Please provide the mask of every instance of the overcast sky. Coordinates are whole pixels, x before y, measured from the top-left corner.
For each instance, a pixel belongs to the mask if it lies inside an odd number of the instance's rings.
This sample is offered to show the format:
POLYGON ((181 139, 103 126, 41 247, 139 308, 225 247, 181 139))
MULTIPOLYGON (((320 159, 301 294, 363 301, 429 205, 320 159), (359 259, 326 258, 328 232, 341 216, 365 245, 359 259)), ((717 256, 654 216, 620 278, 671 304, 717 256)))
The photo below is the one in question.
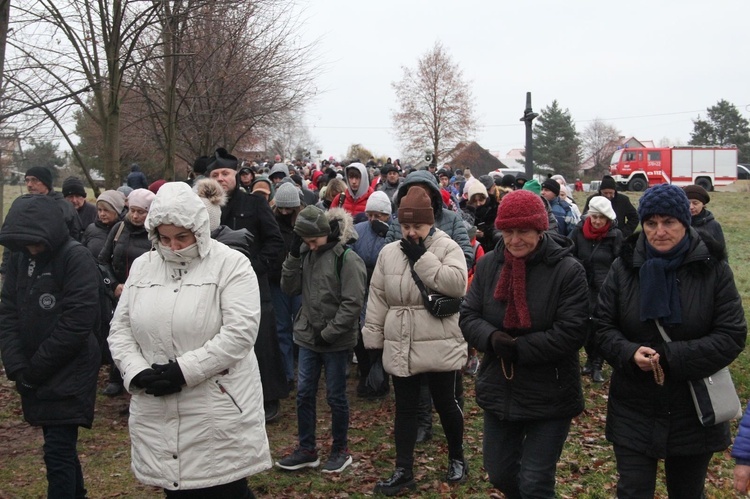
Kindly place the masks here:
POLYGON ((593 118, 601 118, 617 127, 623 135, 659 142, 664 136, 674 142, 689 140, 693 119, 723 98, 736 105, 744 116, 750 119, 750 0, 632 0, 626 3, 603 0, 461 0, 388 0, 366 1, 338 0, 298 0, 303 19, 303 39, 316 42, 318 60, 314 67, 318 94, 307 106, 307 122, 325 157, 342 158, 351 143, 360 143, 377 154, 399 157, 401 152, 392 128, 391 115, 397 103, 390 83, 401 78, 401 66, 413 66, 439 39, 470 82, 480 126, 476 139, 484 148, 504 154, 511 148, 524 147, 524 127, 521 121, 527 91, 531 91, 536 113, 557 99, 563 109, 569 109, 580 133, 593 118))

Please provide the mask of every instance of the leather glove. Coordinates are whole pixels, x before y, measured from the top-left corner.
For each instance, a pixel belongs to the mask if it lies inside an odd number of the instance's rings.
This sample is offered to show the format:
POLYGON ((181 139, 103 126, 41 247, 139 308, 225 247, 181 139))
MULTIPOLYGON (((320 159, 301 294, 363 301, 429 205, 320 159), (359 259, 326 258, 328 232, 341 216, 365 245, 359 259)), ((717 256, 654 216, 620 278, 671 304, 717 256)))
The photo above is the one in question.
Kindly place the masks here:
POLYGON ((331 343, 330 343, 324 339, 320 333, 316 333, 314 339, 314 345, 318 347, 327 347, 331 346, 331 343))
POLYGON ((28 369, 24 369, 16 378, 16 390, 22 395, 29 395, 35 392, 38 387, 38 383, 34 382, 35 381, 29 379, 28 373, 28 369))
POLYGON ((185 379, 177 361, 171 361, 166 364, 152 364, 152 369, 154 369, 159 376, 159 380, 165 380, 178 387, 185 385, 185 379))
POLYGON ((415 243, 407 238, 403 238, 401 241, 401 247, 402 251, 410 262, 415 263, 422 257, 426 251, 423 242, 415 243))
POLYGON ((379 237, 384 237, 386 236, 390 226, 385 222, 375 219, 370 222, 373 230, 379 237))
POLYGON ((289 252, 291 256, 296 258, 300 258, 301 250, 301 246, 303 242, 302 238, 295 232, 293 232, 293 236, 291 242, 291 246, 289 252))
POLYGON ((141 389, 149 387, 153 382, 160 379, 158 373, 153 369, 144 369, 133 377, 131 380, 131 385, 141 389))
POLYGON ((517 359, 517 347, 514 338, 505 332, 497 330, 492 333, 490 337, 490 345, 495 354, 501 359, 513 362, 517 359))

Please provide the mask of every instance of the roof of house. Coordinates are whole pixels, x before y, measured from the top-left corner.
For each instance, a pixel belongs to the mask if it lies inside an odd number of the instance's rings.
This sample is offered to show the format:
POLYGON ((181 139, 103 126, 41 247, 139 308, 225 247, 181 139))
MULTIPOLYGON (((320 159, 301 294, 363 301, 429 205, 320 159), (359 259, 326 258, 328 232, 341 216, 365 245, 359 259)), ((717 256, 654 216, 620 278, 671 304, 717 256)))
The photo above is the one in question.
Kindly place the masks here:
POLYGON ((499 168, 508 168, 499 159, 491 154, 488 150, 483 148, 476 142, 473 141, 461 148, 456 148, 451 160, 448 163, 454 171, 458 168, 464 170, 469 169, 474 177, 485 175, 499 168))

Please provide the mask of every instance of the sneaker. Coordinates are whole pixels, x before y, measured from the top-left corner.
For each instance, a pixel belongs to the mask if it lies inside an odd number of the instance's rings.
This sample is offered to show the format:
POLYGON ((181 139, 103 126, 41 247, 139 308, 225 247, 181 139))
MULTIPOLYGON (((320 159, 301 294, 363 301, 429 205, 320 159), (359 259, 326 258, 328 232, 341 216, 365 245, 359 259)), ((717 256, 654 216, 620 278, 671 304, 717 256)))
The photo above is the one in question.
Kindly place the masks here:
POLYGON ((296 448, 292 454, 283 458, 275 463, 276 466, 284 470, 293 471, 308 467, 311 468, 315 468, 319 466, 320 462, 316 451, 310 451, 300 448, 296 448))
POLYGON ((353 461, 351 454, 347 450, 333 451, 328 460, 324 465, 321 471, 324 473, 337 473, 341 472, 349 466, 353 461))

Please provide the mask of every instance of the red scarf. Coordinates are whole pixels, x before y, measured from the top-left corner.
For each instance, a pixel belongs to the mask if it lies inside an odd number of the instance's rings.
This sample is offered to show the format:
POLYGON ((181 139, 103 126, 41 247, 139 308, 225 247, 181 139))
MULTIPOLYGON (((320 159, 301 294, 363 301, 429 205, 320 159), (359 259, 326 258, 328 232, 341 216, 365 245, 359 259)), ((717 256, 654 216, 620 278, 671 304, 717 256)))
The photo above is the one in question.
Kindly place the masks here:
POLYGON ((531 325, 530 316, 526 299, 526 258, 515 258, 506 248, 504 252, 505 260, 494 294, 494 299, 507 303, 503 324, 505 330, 529 329, 531 325))
POLYGON ((611 222, 609 219, 604 226, 598 229, 593 227, 590 218, 586 218, 583 225, 583 233, 585 238, 589 240, 599 241, 604 238, 611 226, 611 222))

